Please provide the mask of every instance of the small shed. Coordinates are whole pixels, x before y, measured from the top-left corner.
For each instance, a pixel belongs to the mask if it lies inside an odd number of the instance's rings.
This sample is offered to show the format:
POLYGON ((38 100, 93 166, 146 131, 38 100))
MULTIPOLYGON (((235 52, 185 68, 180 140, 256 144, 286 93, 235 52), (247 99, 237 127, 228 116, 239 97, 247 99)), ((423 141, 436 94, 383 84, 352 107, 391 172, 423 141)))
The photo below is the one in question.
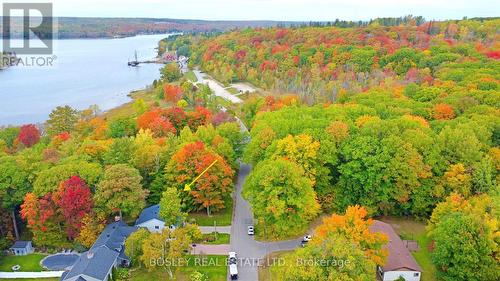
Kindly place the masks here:
POLYGON ((11 252, 15 255, 27 255, 34 252, 34 250, 32 246, 32 242, 30 241, 16 241, 12 247, 10 248, 11 252))

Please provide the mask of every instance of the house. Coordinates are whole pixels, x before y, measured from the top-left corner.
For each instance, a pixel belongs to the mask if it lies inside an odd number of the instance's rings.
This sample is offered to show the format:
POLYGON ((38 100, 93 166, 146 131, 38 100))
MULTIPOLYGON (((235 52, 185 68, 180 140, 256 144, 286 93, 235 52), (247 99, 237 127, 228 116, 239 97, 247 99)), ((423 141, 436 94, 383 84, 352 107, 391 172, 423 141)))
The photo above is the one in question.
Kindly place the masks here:
POLYGON ((402 277, 407 281, 420 281, 421 277, 421 269, 399 236, 389 224, 377 220, 376 219, 370 227, 371 232, 383 232, 388 238, 388 242, 384 247, 388 252, 387 262, 382 266, 377 266, 377 274, 381 281, 391 281, 398 280, 398 278, 402 277))
POLYGON ((12 247, 10 248, 11 252, 15 255, 27 255, 34 252, 34 250, 32 246, 32 242, 30 241, 16 241, 12 247))
POLYGON ((86 252, 82 253, 70 270, 64 273, 59 280, 64 281, 104 281, 111 280, 113 268, 119 267, 128 267, 130 264, 130 259, 124 254, 124 244, 127 237, 138 228, 132 227, 119 220, 107 225, 91 248, 86 252))
MULTIPOLYGON (((151 232, 161 232, 165 227, 165 222, 160 218, 159 213, 160 206, 157 204, 144 209, 141 213, 136 221, 135 226, 138 227, 147 228, 151 232)), ((175 225, 171 225, 169 229, 175 229, 175 225)))

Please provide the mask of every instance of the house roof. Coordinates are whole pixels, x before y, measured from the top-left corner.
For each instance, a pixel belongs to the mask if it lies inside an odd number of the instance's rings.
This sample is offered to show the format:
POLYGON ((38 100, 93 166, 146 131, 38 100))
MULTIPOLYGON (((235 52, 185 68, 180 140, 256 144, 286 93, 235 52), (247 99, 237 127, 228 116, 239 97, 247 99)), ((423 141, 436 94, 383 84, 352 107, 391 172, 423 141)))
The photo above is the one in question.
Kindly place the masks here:
POLYGON ((32 241, 16 241, 11 248, 12 249, 23 249, 27 247, 31 242, 32 241))
POLYGON ((153 219, 157 219, 161 221, 163 221, 159 216, 159 211, 160 207, 159 204, 156 204, 144 209, 141 213, 136 221, 135 225, 138 225, 153 219))
POLYGON ((105 247, 100 247, 96 249, 90 249, 89 251, 82 253, 76 262, 73 267, 64 278, 66 280, 78 276, 78 280, 86 280, 85 275, 99 280, 104 280, 112 268, 119 254, 120 253, 109 249, 105 247))
POLYGON ((403 242, 399 236, 394 230, 391 225, 377 220, 374 220, 372 225, 370 227, 371 232, 381 232, 385 234, 388 238, 388 243, 383 247, 388 250, 388 256, 385 265, 381 267, 385 271, 421 271, 421 269, 409 251, 405 246, 403 242))
POLYGON ((122 221, 118 221, 107 225, 89 251, 82 253, 69 272, 60 279, 62 280, 66 280, 78 277, 77 281, 83 281, 92 278, 100 280, 104 280, 116 261, 118 257, 129 260, 128 258, 124 253, 124 248, 123 246, 127 237, 138 228, 129 226, 122 221))
POLYGON ((120 220, 107 225, 91 248, 92 249, 99 248, 97 247, 105 246, 109 249, 114 250, 118 252, 120 251, 123 245, 126 238, 133 232, 138 228, 129 226, 120 220))

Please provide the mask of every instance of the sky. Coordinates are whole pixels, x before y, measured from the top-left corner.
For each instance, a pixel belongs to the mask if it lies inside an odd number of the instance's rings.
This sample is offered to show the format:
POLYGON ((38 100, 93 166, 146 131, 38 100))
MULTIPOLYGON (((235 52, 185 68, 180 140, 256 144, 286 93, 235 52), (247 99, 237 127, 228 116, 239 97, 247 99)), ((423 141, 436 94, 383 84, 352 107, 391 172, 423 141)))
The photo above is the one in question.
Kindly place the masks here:
POLYGON ((483 17, 500 16, 500 0, 51 0, 40 1, 36 0, 0 0, 0 3, 9 2, 53 2, 55 16, 93 17, 138 17, 161 18, 219 20, 265 20, 288 21, 332 21, 338 18, 342 20, 367 20, 378 17, 397 17, 410 14, 423 16, 427 19, 460 19, 464 17, 483 17))

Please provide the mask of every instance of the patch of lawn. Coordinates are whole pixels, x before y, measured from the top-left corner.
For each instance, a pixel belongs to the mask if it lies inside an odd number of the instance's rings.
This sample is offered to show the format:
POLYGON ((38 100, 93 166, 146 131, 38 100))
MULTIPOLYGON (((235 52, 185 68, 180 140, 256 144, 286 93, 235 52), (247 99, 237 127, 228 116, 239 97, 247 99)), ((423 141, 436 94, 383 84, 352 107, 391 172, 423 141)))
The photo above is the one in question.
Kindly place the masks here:
POLYGON ((209 234, 203 234, 202 240, 198 242, 201 244, 211 244, 215 245, 224 244, 229 244, 230 242, 230 234, 224 233, 217 233, 213 232, 209 234))
POLYGON ((186 78, 193 82, 197 82, 198 80, 196 76, 193 71, 189 71, 184 74, 186 78))
POLYGON ((226 200, 225 209, 218 212, 213 212, 209 217, 205 211, 190 213, 188 216, 188 221, 193 220, 200 226, 213 226, 215 220, 218 227, 219 226, 227 226, 231 225, 232 215, 232 199, 227 201, 226 200))
POLYGON ((35 253, 23 256, 11 256, 13 255, 5 256, 0 258, 0 271, 8 272, 12 272, 12 267, 15 265, 20 265, 21 267, 20 271, 36 271, 38 272, 44 270, 40 265, 40 261, 47 255, 35 253))
POLYGON ((178 280, 190 280, 189 277, 193 272, 197 271, 202 273, 206 275, 210 281, 220 281, 227 280, 227 273, 228 267, 226 264, 227 255, 217 255, 197 256, 191 255, 190 258, 189 265, 186 267, 181 267, 178 273, 178 280))
POLYGON ((431 243, 431 239, 427 237, 424 223, 416 221, 410 218, 405 218, 383 217, 381 220, 391 224, 400 237, 405 240, 414 240, 418 243, 420 250, 416 252, 411 252, 415 259, 422 269, 421 281, 433 281, 437 280, 436 275, 436 269, 431 259, 431 255, 429 251, 429 247, 431 243))
MULTIPOLYGON (((210 281, 219 281, 226 280, 227 274, 226 255, 214 255, 200 256, 190 255, 185 257, 186 264, 177 268, 177 271, 173 273, 175 280, 182 281, 186 281, 190 280, 189 276, 196 271, 200 272, 206 275, 210 281)), ((164 270, 160 268, 150 271, 144 268, 135 268, 130 271, 130 280, 135 281, 166 280, 171 280, 168 273, 164 270)))
POLYGON ((236 88, 230 87, 225 89, 227 90, 227 91, 232 94, 235 95, 239 94, 239 92, 236 88))
MULTIPOLYGON (((267 267, 265 262, 263 266, 259 267, 258 270, 258 280, 261 281, 267 281, 278 280, 278 278, 272 269, 280 265, 276 264, 267 267)), ((279 258, 283 258, 286 254, 293 252, 294 251, 277 251, 279 252, 274 252, 267 255, 264 259, 269 261, 278 260, 279 258)))

